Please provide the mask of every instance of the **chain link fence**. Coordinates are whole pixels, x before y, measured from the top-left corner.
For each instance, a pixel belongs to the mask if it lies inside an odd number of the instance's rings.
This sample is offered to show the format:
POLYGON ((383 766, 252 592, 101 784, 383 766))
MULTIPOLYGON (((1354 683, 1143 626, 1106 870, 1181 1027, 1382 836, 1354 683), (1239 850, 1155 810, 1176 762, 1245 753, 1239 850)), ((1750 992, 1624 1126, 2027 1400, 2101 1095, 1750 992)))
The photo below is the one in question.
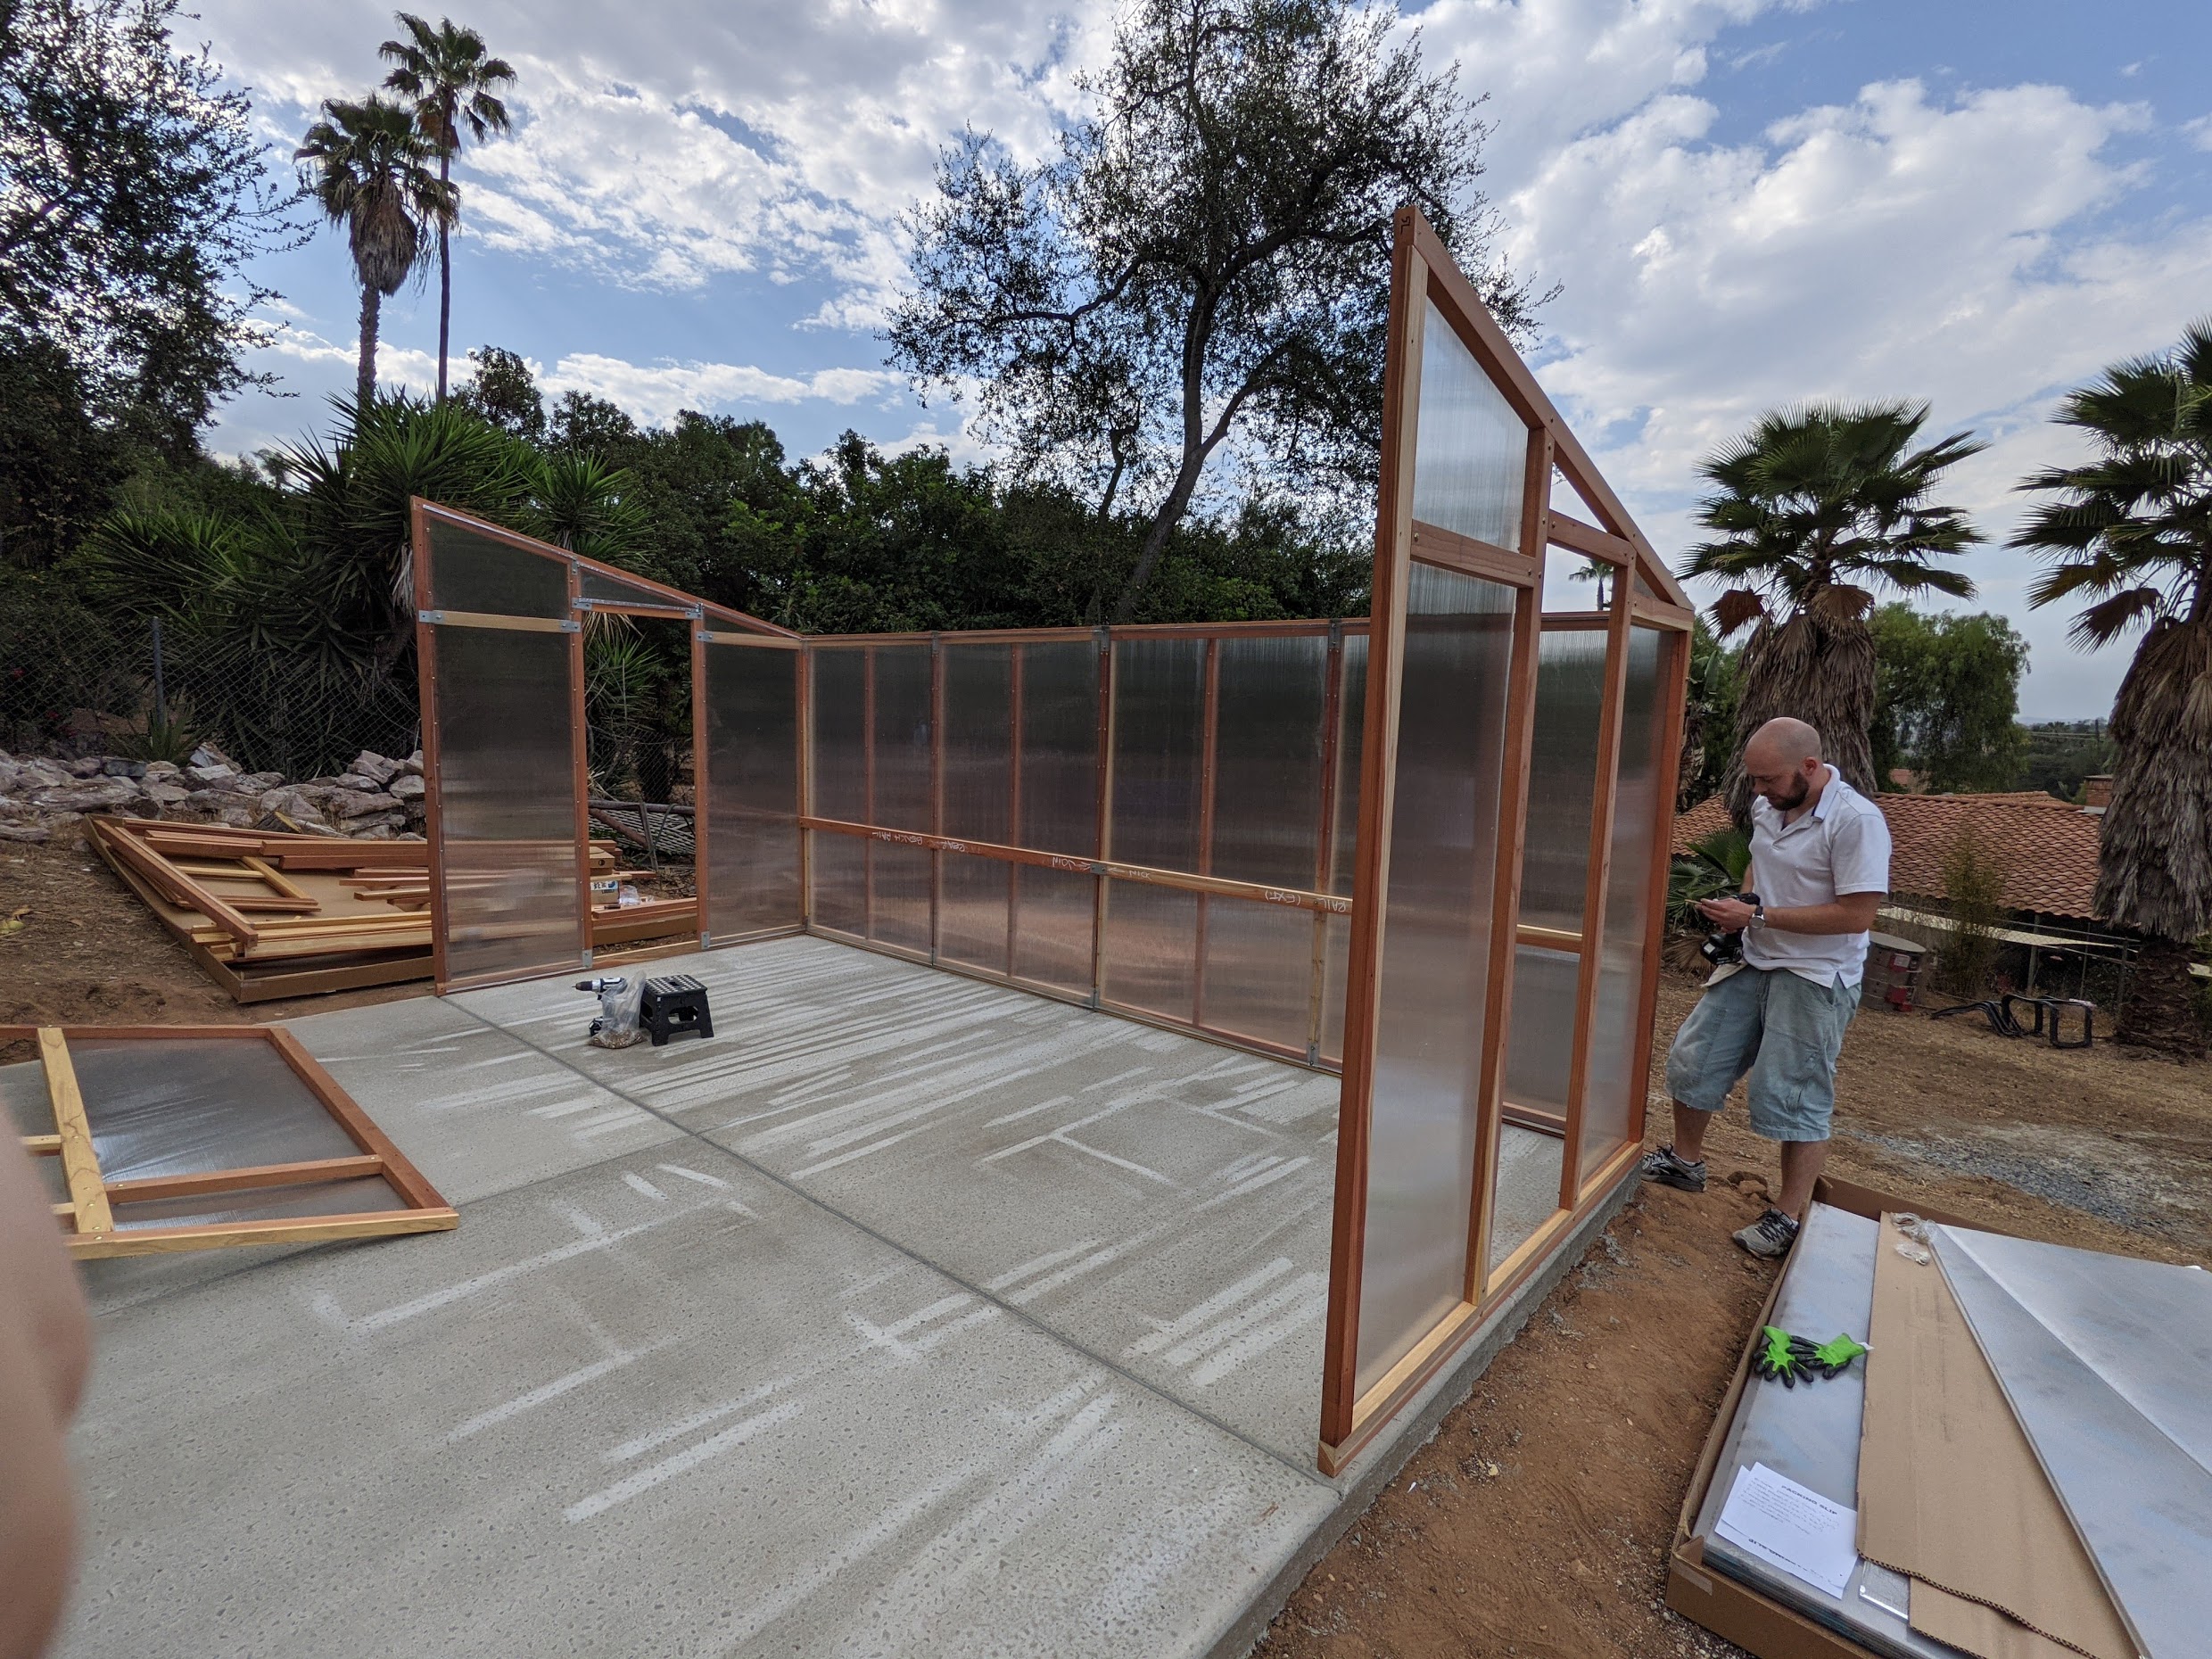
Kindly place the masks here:
POLYGON ((65 758, 95 754, 181 762, 201 745, 219 749, 242 772, 275 772, 292 780, 335 774, 360 750, 402 757, 419 747, 419 717, 412 651, 389 664, 363 668, 274 645, 251 651, 210 648, 148 619, 110 617, 44 584, 37 593, 0 592, 0 750, 65 758))

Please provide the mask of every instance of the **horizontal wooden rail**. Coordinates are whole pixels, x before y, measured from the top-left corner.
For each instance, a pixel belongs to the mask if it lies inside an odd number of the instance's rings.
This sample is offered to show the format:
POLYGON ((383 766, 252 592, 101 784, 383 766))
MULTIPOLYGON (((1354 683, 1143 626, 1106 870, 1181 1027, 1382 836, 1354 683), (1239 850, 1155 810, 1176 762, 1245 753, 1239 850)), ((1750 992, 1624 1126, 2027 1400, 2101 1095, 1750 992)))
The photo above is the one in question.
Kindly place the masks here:
POLYGON ((381 1176, 385 1165, 382 1157, 366 1154, 283 1164, 249 1167, 117 1181, 105 1184, 111 1203, 142 1202, 381 1176))
POLYGON ((1558 511, 1555 506, 1547 515, 1547 528, 1551 543, 1621 567, 1635 564, 1635 549, 1631 542, 1558 511))
POLYGON ((912 831, 901 830, 808 815, 798 820, 805 829, 1031 866, 1096 875, 1137 883, 1337 914, 1349 913, 1351 899, 1299 888, 1280 887, 1103 860, 1041 852, 1037 850, 912 831))

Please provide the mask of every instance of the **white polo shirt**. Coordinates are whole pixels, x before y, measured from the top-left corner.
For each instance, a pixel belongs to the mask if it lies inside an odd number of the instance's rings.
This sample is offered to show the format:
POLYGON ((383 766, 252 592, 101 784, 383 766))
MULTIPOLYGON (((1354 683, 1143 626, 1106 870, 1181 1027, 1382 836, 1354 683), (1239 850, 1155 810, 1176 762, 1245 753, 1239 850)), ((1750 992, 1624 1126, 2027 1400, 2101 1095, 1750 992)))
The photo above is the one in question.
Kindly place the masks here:
MULTIPOLYGON (((1888 892, 1891 838, 1880 808, 1846 783, 1830 764, 1827 782, 1812 810, 1785 824, 1784 814, 1755 793, 1752 801, 1752 887, 1769 911, 1827 904, 1846 895, 1888 892)), ((1818 985, 1855 986, 1861 983, 1869 933, 1808 935, 1755 926, 1743 933, 1745 962, 1763 970, 1786 969, 1818 985)))

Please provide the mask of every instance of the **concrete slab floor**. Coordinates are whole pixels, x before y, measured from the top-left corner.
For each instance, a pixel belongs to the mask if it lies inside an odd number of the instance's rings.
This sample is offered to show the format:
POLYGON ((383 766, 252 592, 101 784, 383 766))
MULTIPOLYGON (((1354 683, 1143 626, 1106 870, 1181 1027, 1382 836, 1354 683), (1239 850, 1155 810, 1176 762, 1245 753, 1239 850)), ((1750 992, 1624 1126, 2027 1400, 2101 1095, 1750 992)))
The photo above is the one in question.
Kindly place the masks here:
POLYGON ((560 980, 346 1011, 292 1026, 465 1215, 459 1233, 298 1251, 91 1264, 101 1357, 77 1436, 87 1497, 84 1562, 63 1654, 1200 1654, 1241 1641, 1256 1606, 1366 1496, 1313 1470, 1335 1116, 1334 1078, 821 940, 795 937, 651 965, 709 983, 718 1036, 609 1052, 582 1044, 592 1003, 560 980))

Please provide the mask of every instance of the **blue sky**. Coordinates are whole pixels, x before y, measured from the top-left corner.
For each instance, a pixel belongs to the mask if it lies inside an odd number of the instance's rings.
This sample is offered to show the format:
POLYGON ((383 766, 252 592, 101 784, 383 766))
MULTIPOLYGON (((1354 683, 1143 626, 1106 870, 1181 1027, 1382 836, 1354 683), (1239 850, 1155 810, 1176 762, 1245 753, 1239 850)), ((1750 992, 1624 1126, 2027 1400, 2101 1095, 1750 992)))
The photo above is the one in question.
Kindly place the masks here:
MULTIPOLYGON (((1771 405, 1807 397, 1924 397, 1940 430, 1976 429, 1993 448, 1957 474, 1955 492, 1998 541, 2018 511, 2013 480, 2080 450, 2046 419, 2057 396, 2112 359, 2167 345, 2212 296, 2212 5, 2036 0, 1438 0, 1409 16, 1435 62, 1455 59, 1497 123, 1486 179, 1519 265, 1565 290, 1548 311, 1537 368, 1663 553, 1688 542, 1697 458, 1771 405)), ((935 148, 966 121, 1038 152, 1076 98, 1071 73, 1104 53, 1110 13, 1036 0, 846 0, 803 9, 751 0, 668 0, 627 8, 498 0, 458 12, 521 70, 514 136, 472 154, 462 169, 468 229, 455 245, 455 348, 492 341, 530 358, 548 385, 598 391, 652 421, 689 407, 771 421, 795 455, 817 451, 848 425, 887 445, 937 441, 977 457, 956 409, 920 407, 884 368, 875 326, 901 275, 896 215, 928 186, 935 148)), ((321 97, 366 89, 391 15, 376 4, 202 0, 200 29, 287 148, 321 97)), ((357 300, 340 240, 327 234, 252 273, 284 294, 279 345, 259 358, 291 397, 247 396, 223 415, 212 447, 243 453, 324 423, 324 398, 350 384, 357 300)), ((2022 712, 2032 719, 2103 714, 2125 658, 2072 652, 2059 615, 2025 609, 2026 559, 1997 548, 1969 557, 1984 607, 2011 615, 2033 648, 2022 712)), ((426 384, 435 341, 435 299, 425 290, 386 304, 384 375, 426 384)))

